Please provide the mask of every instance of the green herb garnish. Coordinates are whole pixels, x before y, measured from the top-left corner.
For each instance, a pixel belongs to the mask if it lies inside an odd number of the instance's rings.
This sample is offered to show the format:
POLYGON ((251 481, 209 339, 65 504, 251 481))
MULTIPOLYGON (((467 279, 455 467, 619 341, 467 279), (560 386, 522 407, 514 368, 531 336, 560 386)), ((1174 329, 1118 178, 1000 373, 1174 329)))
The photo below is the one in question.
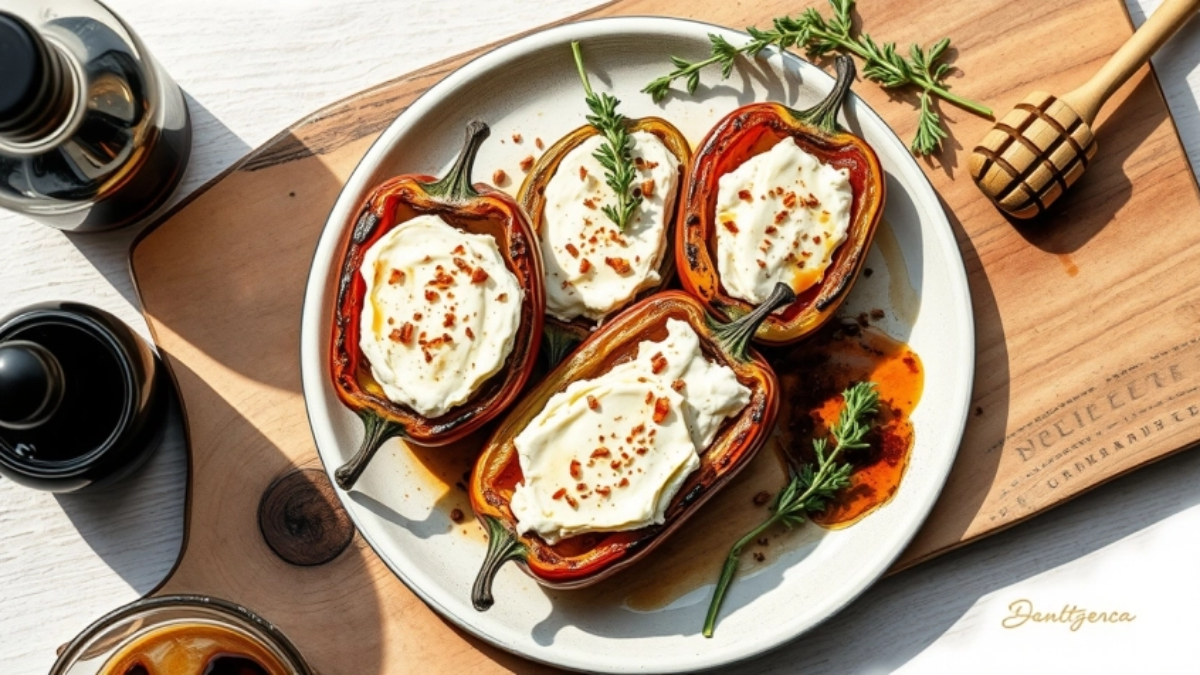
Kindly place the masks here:
POLYGON ((618 202, 614 205, 605 205, 602 209, 606 216, 623 231, 642 200, 640 192, 636 193, 631 189, 636 173, 631 153, 633 141, 626 128, 626 118, 615 110, 620 101, 611 95, 603 93, 597 95, 592 89, 584 67, 579 42, 573 41, 571 46, 575 61, 586 95, 586 102, 592 113, 586 117, 587 122, 605 136, 605 142, 593 155, 605 169, 606 184, 615 192, 618 202))
POLYGON ((782 523, 789 528, 804 523, 808 514, 822 511, 838 491, 849 485, 852 465, 836 461, 844 450, 867 448, 865 438, 871 427, 870 420, 877 411, 879 398, 874 382, 858 382, 843 392, 844 407, 831 431, 834 443, 833 449, 828 449, 826 439, 813 439, 816 464, 806 464, 797 471, 792 470, 789 482, 775 497, 771 506, 773 513, 767 520, 736 542, 729 552, 710 603, 703 630, 704 637, 712 637, 719 610, 738 565, 738 560, 743 548, 777 523, 782 523))
POLYGON ((739 53, 754 57, 768 47, 784 50, 790 47, 803 47, 813 59, 835 51, 851 52, 864 60, 863 75, 888 89, 911 85, 921 89, 917 132, 910 149, 918 155, 928 155, 937 150, 946 134, 940 115, 931 104, 931 96, 936 96, 974 113, 987 117, 993 116, 991 108, 950 93, 945 81, 951 65, 937 62, 947 53, 951 39, 943 38, 926 51, 916 44, 910 45, 908 59, 897 52, 895 43, 878 44, 866 33, 851 36, 853 0, 829 0, 834 15, 828 20, 812 7, 794 18, 786 16, 773 20, 773 29, 746 28, 752 40, 739 47, 714 34, 709 34, 712 56, 695 62, 672 56, 674 71, 653 81, 642 90, 657 102, 666 96, 674 79, 685 78, 686 91, 693 94, 699 83, 700 70, 709 65, 720 63, 723 78, 729 78, 739 53))

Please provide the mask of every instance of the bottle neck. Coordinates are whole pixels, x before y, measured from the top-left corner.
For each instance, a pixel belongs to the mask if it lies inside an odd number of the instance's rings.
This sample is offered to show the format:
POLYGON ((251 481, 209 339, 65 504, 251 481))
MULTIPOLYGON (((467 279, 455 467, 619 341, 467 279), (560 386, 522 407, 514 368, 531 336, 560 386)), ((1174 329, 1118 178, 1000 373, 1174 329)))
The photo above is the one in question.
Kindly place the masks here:
POLYGON ((7 74, 8 84, 0 87, 15 87, 0 94, 7 103, 0 111, 0 150, 5 146, 35 145, 53 135, 71 116, 76 100, 76 83, 66 55, 26 22, 12 14, 0 11, 0 40, 5 41, 4 47, 17 51, 21 57, 8 66, 15 71, 7 74))

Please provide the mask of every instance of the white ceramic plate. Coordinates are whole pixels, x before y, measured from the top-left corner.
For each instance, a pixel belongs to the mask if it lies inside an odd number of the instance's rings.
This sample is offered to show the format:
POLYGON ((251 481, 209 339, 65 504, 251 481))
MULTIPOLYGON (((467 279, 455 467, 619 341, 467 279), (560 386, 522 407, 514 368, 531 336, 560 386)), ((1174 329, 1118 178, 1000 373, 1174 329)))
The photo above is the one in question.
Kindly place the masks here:
MULTIPOLYGON (((956 242, 935 193, 901 140, 860 100, 851 94, 844 111, 844 123, 876 148, 888 177, 886 217, 867 264, 876 273, 859 281, 845 311, 887 307, 884 329, 909 343, 926 364, 925 393, 913 416, 916 440, 909 469, 894 500, 853 527, 830 533, 814 528, 809 541, 732 586, 714 639, 699 635, 711 584, 656 611, 632 611, 620 599, 589 595, 587 602, 572 601, 569 591, 546 591, 510 563, 495 580, 496 605, 484 614, 472 608, 469 590, 486 547, 480 538, 460 535, 407 451, 389 441, 351 493, 338 492, 344 506, 373 549, 410 588, 446 618, 490 643, 533 659, 573 669, 624 672, 688 671, 747 659, 802 634, 846 605, 886 571, 921 525, 940 491, 957 450, 967 414, 973 374, 973 322, 964 268, 956 242)), ((362 440, 362 424, 336 397, 331 384, 327 359, 340 242, 365 196, 379 182, 398 173, 438 174, 452 163, 468 121, 481 118, 494 130, 478 156, 475 180, 489 181, 494 168, 504 168, 519 185, 519 159, 537 152, 531 140, 538 136, 548 144, 584 123, 586 109, 569 48, 570 40, 581 40, 594 88, 616 94, 627 117, 661 115, 676 124, 694 145, 719 118, 747 101, 777 100, 802 110, 830 91, 833 78, 801 59, 772 53, 742 65, 724 82, 715 70, 706 71, 695 96, 672 96, 659 106, 638 89, 670 68, 670 55, 698 58, 708 53, 708 33, 718 33, 737 45, 746 39, 742 33, 691 21, 642 17, 605 19, 560 26, 519 40, 473 60, 428 91, 385 130, 350 177, 332 211, 317 248, 307 288, 302 323, 302 386, 317 447, 329 474, 349 458, 362 440), (513 143, 512 132, 523 133, 523 144, 513 143)), ((711 555, 723 557, 728 543, 720 543, 711 555)))

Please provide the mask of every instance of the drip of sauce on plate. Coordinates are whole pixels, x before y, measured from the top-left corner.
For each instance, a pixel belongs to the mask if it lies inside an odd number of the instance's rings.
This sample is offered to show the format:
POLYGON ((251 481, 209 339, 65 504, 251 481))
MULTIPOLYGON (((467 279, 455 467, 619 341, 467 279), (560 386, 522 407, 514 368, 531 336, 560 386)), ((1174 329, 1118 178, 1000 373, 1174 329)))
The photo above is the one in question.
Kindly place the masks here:
POLYGON ((884 260, 889 280, 888 294, 889 308, 903 326, 915 326, 920 308, 920 295, 912 286, 905 258, 894 230, 890 223, 885 219, 879 223, 873 242, 873 246, 884 260))
POLYGON ((471 508, 468 490, 470 473, 475 460, 491 433, 494 425, 490 424, 458 441, 445 446, 427 447, 404 441, 400 441, 398 452, 401 462, 410 468, 416 480, 406 482, 406 498, 417 498, 411 491, 432 491, 435 499, 432 510, 443 514, 450 522, 452 533, 485 543, 487 539, 483 528, 477 521, 471 508))
POLYGON ((778 429, 784 440, 785 461, 791 463, 813 462, 812 439, 827 436, 843 406, 841 392, 856 381, 876 381, 880 403, 873 430, 868 436, 869 448, 846 452, 841 459, 852 463, 851 485, 840 492, 823 513, 813 515, 813 522, 832 529, 840 529, 853 524, 890 501, 898 489, 909 462, 915 436, 910 416, 921 397, 924 381, 924 369, 919 357, 906 345, 869 326, 864 327, 855 322, 827 327, 810 341, 777 355, 774 362, 788 365, 788 370, 778 368, 783 392, 778 429))
MULTIPOLYGON (((744 470, 668 540, 636 566, 590 588, 553 593, 554 602, 609 602, 619 597, 626 608, 643 613, 707 602, 730 545, 769 516, 770 499, 785 484, 788 462, 797 455, 796 448, 811 448, 812 432, 824 432, 841 407, 840 394, 852 381, 876 380, 882 403, 878 430, 871 435, 872 448, 849 458, 855 465, 851 487, 813 522, 833 530, 847 527, 887 503, 895 493, 906 469, 914 438, 910 417, 922 394, 924 374, 920 359, 907 345, 872 327, 863 327, 856 323, 834 323, 803 344, 768 354, 781 380, 781 407, 775 435, 744 470), (797 420, 799 428, 788 429, 792 420, 797 420)), ((743 551, 737 576, 745 578, 769 567, 789 553, 814 545, 823 535, 821 528, 809 527, 785 528, 779 525, 743 551)))

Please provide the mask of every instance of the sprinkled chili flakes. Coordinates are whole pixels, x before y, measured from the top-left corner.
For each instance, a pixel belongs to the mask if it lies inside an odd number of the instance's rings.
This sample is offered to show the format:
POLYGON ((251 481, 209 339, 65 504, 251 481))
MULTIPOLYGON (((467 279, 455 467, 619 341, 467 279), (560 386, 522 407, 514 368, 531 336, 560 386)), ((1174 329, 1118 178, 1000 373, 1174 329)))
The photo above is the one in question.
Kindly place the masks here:
POLYGON ((502 169, 498 169, 494 171, 492 178, 495 185, 502 185, 507 182, 507 176, 506 172, 502 169))
POLYGON ((523 136, 519 133, 514 132, 512 135, 513 142, 519 144, 523 142, 523 136))
POLYGON ((774 218, 774 222, 777 224, 783 223, 787 218, 789 214, 788 211, 784 210, 777 213, 774 218))
POLYGON ((727 219, 722 221, 722 226, 732 234, 738 235, 739 229, 735 221, 731 219, 727 219))
POLYGON ((641 191, 643 196, 648 198, 653 197, 655 190, 655 183, 654 179, 647 179, 641 183, 641 191))
POLYGON ((508 294, 506 293, 500 293, 496 298, 498 302, 506 302, 508 299, 508 294))
POLYGON ((395 284, 403 283, 406 277, 405 273, 401 270, 397 269, 392 269, 390 273, 389 279, 389 283, 394 285, 395 284))
POLYGON ((589 408, 593 411, 599 409, 599 403, 595 396, 589 394, 586 398, 587 404, 589 408))
POLYGON ((430 302, 434 302, 440 300, 440 294, 435 291, 427 289, 424 294, 425 299, 430 302))
POLYGON ((738 191, 738 197, 744 201, 753 201, 753 196, 751 192, 747 189, 743 189, 738 191))
POLYGON ((436 269, 434 277, 425 285, 437 288, 444 289, 448 288, 454 284, 454 280, 452 276, 446 272, 444 268, 439 265, 436 269))
POLYGON ((611 455, 610 450, 606 447, 601 446, 595 449, 590 455, 593 459, 597 458, 608 457, 611 455))
POLYGON ((677 379, 671 385, 672 389, 678 393, 682 392, 686 385, 685 381, 681 379, 677 379))
POLYGON ((623 477, 618 484, 618 487, 626 487, 630 484, 627 478, 623 477))
POLYGON ((787 208, 792 208, 796 205, 797 197, 795 193, 790 191, 783 197, 783 205, 787 208))
POLYGON ((543 140, 539 137, 535 137, 535 145, 538 150, 540 150, 544 149, 544 144, 543 140))
POLYGON ((624 275, 631 272, 631 267, 629 263, 626 259, 619 257, 605 257, 605 263, 620 275, 624 275))
POLYGON ((571 477, 577 479, 581 477, 581 463, 577 460, 572 460, 570 464, 569 470, 571 477))
POLYGON ((662 352, 658 352, 651 357, 652 374, 660 374, 668 365, 667 359, 665 357, 662 352))
POLYGON ((585 166, 580 166, 579 171, 579 176, 581 181, 586 179, 588 172, 585 166))
POLYGON ((578 258, 579 252, 578 248, 572 243, 568 242, 564 247, 567 252, 573 257, 578 258))
POLYGON ((583 201, 583 205, 588 208, 594 210, 597 208, 595 203, 593 199, 588 198, 583 201))
POLYGON ((670 410, 670 401, 665 397, 658 397, 654 403, 654 410, 652 418, 655 423, 661 424, 666 418, 670 410))
POLYGON ((592 269, 592 265, 588 259, 585 258, 580 261, 579 274, 586 274, 592 269))
POLYGON ((528 155, 519 162, 520 169, 524 172, 528 172, 531 168, 534 162, 532 155, 528 155))
POLYGON ((471 283, 477 284, 485 282, 489 277, 488 273, 481 267, 477 267, 471 274, 471 283))
POLYGON ((465 328, 465 333, 468 338, 468 339, 472 340, 476 339, 473 330, 469 326, 465 328))

